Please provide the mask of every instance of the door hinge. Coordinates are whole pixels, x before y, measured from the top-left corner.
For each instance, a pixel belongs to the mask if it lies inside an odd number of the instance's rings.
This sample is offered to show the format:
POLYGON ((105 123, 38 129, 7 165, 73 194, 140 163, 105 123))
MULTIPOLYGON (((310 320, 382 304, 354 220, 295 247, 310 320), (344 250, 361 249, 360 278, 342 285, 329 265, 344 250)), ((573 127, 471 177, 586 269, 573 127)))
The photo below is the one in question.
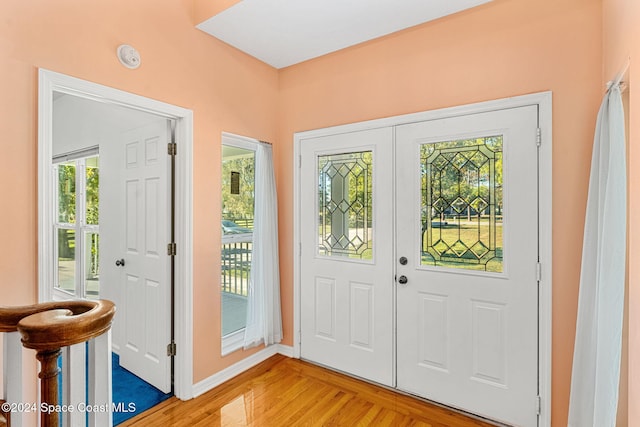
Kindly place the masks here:
POLYGON ((173 156, 177 155, 177 144, 174 142, 170 142, 172 143, 168 143, 168 155, 173 156))
POLYGON ((176 243, 169 243, 167 247, 167 251, 169 256, 176 256, 177 254, 177 247, 176 243))
POLYGON ((537 128, 536 131, 536 144, 539 148, 541 145, 541 128, 537 128))
POLYGON ((540 415, 541 413, 541 398, 538 394, 538 396, 536 396, 536 404, 535 402, 536 415, 540 415))
POLYGON ((539 283, 542 279, 542 269, 541 264, 542 263, 538 262, 536 264, 536 279, 539 283))
POLYGON ((299 155, 299 168, 301 168, 302 164, 302 155, 299 155))
POLYGON ((176 343, 174 342, 172 342, 167 345, 167 356, 169 357, 176 356, 177 350, 176 343))

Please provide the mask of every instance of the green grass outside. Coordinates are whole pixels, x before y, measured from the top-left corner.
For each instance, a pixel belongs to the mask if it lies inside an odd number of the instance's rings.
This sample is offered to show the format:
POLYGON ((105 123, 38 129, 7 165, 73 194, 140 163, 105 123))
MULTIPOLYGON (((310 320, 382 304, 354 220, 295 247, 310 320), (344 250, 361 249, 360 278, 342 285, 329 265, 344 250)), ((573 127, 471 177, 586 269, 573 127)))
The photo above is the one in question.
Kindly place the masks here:
MULTIPOLYGON (((480 218, 480 225, 478 228, 478 219, 476 216, 469 221, 465 218, 461 218, 461 223, 459 227, 456 219, 446 219, 448 225, 441 228, 437 227, 433 227, 433 241, 434 243, 441 239, 452 247, 459 239, 470 248, 479 238, 486 246, 489 246, 489 218, 480 218)), ((458 268, 472 270, 499 272, 503 271, 502 249, 503 235, 503 230, 502 221, 496 223, 495 235, 496 245, 495 258, 489 261, 486 265, 468 262, 462 262, 456 259, 448 260, 444 259, 438 260, 434 263, 432 257, 428 253, 422 256, 422 265, 432 265, 450 268, 458 268)), ((352 253, 348 254, 349 259, 371 260, 373 252, 373 240, 368 240, 368 248, 360 254, 352 253)), ((319 227, 319 236, 323 232, 319 227)), ((328 226, 326 232, 331 232, 328 226)), ((425 245, 426 243, 426 231, 425 233, 425 245)), ((336 254, 333 256, 340 256, 336 254)))
MULTIPOLYGON (((458 240, 462 241, 467 247, 472 247, 479 239, 485 246, 489 246, 490 237, 489 218, 481 218, 479 227, 477 218, 472 218, 470 222, 465 218, 460 221, 459 227, 457 220, 445 220, 449 223, 441 228, 435 227, 431 230, 433 234, 432 241, 433 246, 438 246, 438 240, 443 240, 448 246, 454 246, 458 240)), ((495 257, 487 262, 486 269, 484 264, 479 264, 471 262, 466 262, 452 257, 450 261, 445 258, 434 261, 430 254, 423 254, 422 261, 422 265, 433 265, 451 268, 457 268, 497 272, 503 272, 502 248, 503 244, 503 230, 502 221, 496 223, 495 232, 495 257)), ((472 261, 475 259, 472 254, 466 254, 466 258, 472 261)), ((425 245, 423 249, 426 253, 426 232, 425 235, 425 245)))

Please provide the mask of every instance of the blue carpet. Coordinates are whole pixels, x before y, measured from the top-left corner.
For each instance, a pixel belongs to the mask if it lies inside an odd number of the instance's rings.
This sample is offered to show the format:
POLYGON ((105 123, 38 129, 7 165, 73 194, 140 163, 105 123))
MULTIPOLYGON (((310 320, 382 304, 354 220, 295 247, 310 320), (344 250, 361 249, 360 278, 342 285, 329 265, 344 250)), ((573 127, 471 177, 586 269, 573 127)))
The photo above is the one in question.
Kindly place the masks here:
POLYGON ((112 397, 116 409, 113 414, 113 420, 114 426, 119 424, 130 418, 151 408, 172 396, 172 393, 165 394, 125 369, 120 366, 119 361, 119 356, 112 352, 112 382, 113 386, 112 397))
MULTIPOLYGON (((113 421, 114 426, 119 424, 134 416, 147 410, 167 399, 172 396, 172 393, 165 394, 119 365, 119 356, 112 352, 112 399, 114 404, 113 421)), ((62 395, 62 375, 60 372, 58 384, 58 391, 60 398, 62 395)), ((58 360, 58 367, 61 368, 61 356, 58 360)), ((85 390, 85 395, 88 395, 88 390, 85 390)))

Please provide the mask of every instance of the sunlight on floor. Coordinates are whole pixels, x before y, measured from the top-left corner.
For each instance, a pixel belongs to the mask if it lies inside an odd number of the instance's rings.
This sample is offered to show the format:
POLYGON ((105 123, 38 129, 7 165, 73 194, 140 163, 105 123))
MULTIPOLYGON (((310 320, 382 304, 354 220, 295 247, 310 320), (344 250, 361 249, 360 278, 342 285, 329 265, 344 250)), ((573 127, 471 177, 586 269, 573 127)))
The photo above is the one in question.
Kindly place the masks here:
POLYGON ((222 425, 247 425, 248 421, 252 421, 253 405, 252 392, 250 391, 233 400, 221 408, 221 421, 222 425), (249 399, 244 399, 246 394, 249 399))

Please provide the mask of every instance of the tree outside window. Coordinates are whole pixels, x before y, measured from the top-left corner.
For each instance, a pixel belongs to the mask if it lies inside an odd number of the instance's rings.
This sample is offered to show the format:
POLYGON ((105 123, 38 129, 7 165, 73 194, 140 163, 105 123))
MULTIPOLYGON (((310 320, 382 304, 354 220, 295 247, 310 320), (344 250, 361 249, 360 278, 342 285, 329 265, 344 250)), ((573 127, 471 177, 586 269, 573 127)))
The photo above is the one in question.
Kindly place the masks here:
POLYGON ((54 228, 54 237, 57 241, 55 259, 56 270, 54 288, 62 291, 61 297, 69 296, 85 298, 99 298, 99 164, 97 155, 63 162, 54 165, 57 177, 57 213, 54 228))

